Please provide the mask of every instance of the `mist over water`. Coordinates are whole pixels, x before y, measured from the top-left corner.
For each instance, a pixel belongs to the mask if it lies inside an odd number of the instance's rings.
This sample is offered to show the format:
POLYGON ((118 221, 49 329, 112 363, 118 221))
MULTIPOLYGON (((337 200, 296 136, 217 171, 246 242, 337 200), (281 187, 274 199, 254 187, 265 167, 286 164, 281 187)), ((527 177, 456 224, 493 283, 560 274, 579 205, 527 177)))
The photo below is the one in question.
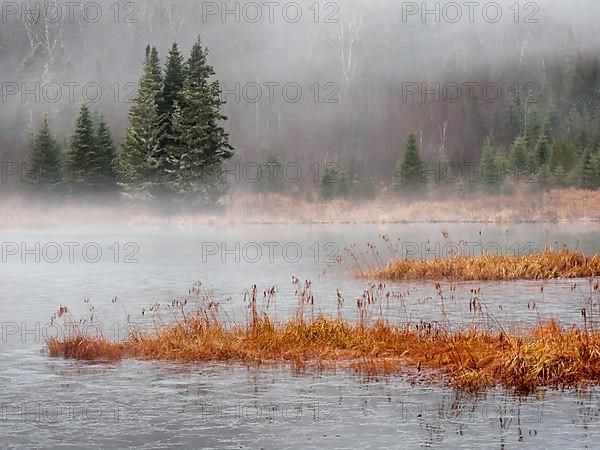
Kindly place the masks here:
MULTIPOLYGON (((378 233, 398 238, 417 260, 445 244, 440 228, 447 230, 453 242, 482 240, 509 253, 543 247, 549 242, 596 254, 600 242, 595 225, 548 225, 544 230, 536 225, 480 225, 438 224, 378 226, 366 225, 245 225, 205 227, 186 230, 110 227, 4 231, 2 283, 3 287, 1 355, 4 411, 0 427, 8 445, 52 447, 69 442, 79 446, 81 432, 86 435, 86 446, 186 447, 273 446, 379 447, 396 446, 400 436, 409 448, 420 445, 500 448, 503 444, 553 447, 575 440, 582 445, 593 444, 600 430, 597 418, 598 394, 596 388, 583 391, 539 391, 535 397, 522 397, 498 388, 476 397, 446 388, 443 379, 435 381, 408 368, 405 374, 368 380, 344 371, 300 374, 289 369, 225 363, 177 364, 126 360, 115 363, 95 363, 49 358, 44 350, 46 338, 68 332, 60 322, 51 323, 50 315, 60 304, 68 304, 73 316, 84 318, 93 312, 97 319, 83 328, 92 337, 101 329, 109 339, 123 339, 130 330, 151 330, 159 320, 168 322, 176 317, 167 307, 173 299, 189 298, 188 289, 197 281, 202 281, 202 289, 217 301, 231 322, 245 323, 249 312, 242 298, 255 282, 260 292, 276 286, 278 299, 268 308, 275 321, 283 322, 294 314, 297 305, 291 275, 312 281, 317 306, 307 314, 336 314, 336 291, 343 295, 349 320, 358 320, 352 309, 355 299, 374 286, 350 276, 357 269, 352 263, 338 268, 333 262, 354 244, 364 250, 370 242, 378 246, 386 258, 385 245, 378 233), (165 309, 157 315, 147 312, 153 303, 161 303, 165 309)), ((547 282, 473 283, 443 284, 449 329, 496 326, 489 319, 468 310, 472 289, 481 289, 480 298, 505 328, 528 328, 551 316, 566 326, 579 323, 581 307, 587 304, 587 280, 573 293, 571 280, 547 282)), ((391 323, 415 323, 441 320, 439 299, 433 282, 386 283, 385 291, 402 294, 384 314, 391 323)))
MULTIPOLYGON (((389 164, 395 164, 408 132, 422 133, 423 154, 432 158, 441 147, 447 148, 451 156, 477 162, 481 144, 479 136, 465 136, 470 106, 475 96, 499 116, 512 95, 544 94, 550 82, 546 71, 563 59, 568 48, 570 30, 583 55, 596 55, 600 31, 596 19, 599 6, 593 1, 491 2, 468 6, 470 2, 398 2, 385 0, 376 2, 359 1, 279 3, 271 5, 258 2, 170 2, 156 1, 100 3, 92 8, 84 2, 69 6, 59 2, 53 10, 44 2, 3 2, 0 35, 0 77, 3 87, 1 136, 3 161, 25 161, 27 138, 38 126, 45 112, 66 143, 80 104, 86 101, 105 116, 117 143, 122 143, 129 107, 135 96, 146 44, 156 45, 163 61, 172 42, 177 40, 185 56, 199 34, 223 88, 224 112, 230 119, 225 125, 236 151, 235 161, 258 162, 266 150, 280 155, 284 162, 297 162, 305 168, 331 160, 363 175, 387 179, 389 164), (51 56, 39 59, 34 50, 40 45, 49 50, 51 56)), ((499 138, 501 118, 489 116, 487 129, 499 138)))
MULTIPOLYGON (((167 0, 76 2, 26 1, 0 2, 0 405, 0 448, 17 448, 466 448, 593 448, 600 437, 600 390, 595 386, 578 389, 539 389, 528 395, 496 387, 475 394, 452 388, 442 372, 407 366, 394 375, 370 376, 345 369, 305 370, 283 364, 239 362, 86 361, 50 357, 47 339, 67 336, 71 325, 114 341, 183 320, 181 302, 198 311, 211 301, 227 325, 250 323, 250 293, 256 288, 260 310, 282 325, 298 313, 299 286, 308 286, 313 303, 305 311, 306 318, 342 316, 353 324, 363 320, 355 306, 365 296, 382 300, 366 319, 369 325, 382 318, 397 327, 440 326, 448 333, 472 330, 524 332, 553 319, 566 330, 598 320, 585 309, 599 307, 592 279, 496 282, 373 281, 356 277, 398 258, 423 260, 487 254, 521 256, 566 248, 590 256, 600 253, 599 203, 600 137, 600 4, 594 0, 515 2, 410 2, 360 0, 279 2, 167 0), (94 124, 102 114, 112 136, 117 159, 125 150, 132 105, 138 104, 146 46, 156 46, 162 67, 174 41, 186 61, 199 35, 219 83, 224 127, 234 151, 215 183, 209 166, 207 193, 168 180, 169 195, 154 186, 135 191, 120 172, 109 189, 90 190, 97 172, 84 173, 83 182, 65 168, 56 190, 32 187, 30 162, 36 134, 47 121, 63 164, 73 146, 82 104, 89 105, 94 124), (401 190, 397 168, 408 152, 411 135, 428 172, 425 190, 401 190), (514 158, 516 136, 530 138, 527 164, 542 154, 537 138, 553 127, 549 160, 524 176, 514 158), (499 184, 471 171, 483 164, 485 143, 490 141, 504 177, 499 184), (440 174, 440 163, 447 160, 462 172, 455 180, 440 174), (510 126, 514 104, 525 111, 517 132, 510 126), (58 320, 57 310, 66 307, 76 323, 58 320), (474 312, 473 297, 484 307, 474 312)), ((168 177, 178 174, 177 166, 168 166, 168 177)))

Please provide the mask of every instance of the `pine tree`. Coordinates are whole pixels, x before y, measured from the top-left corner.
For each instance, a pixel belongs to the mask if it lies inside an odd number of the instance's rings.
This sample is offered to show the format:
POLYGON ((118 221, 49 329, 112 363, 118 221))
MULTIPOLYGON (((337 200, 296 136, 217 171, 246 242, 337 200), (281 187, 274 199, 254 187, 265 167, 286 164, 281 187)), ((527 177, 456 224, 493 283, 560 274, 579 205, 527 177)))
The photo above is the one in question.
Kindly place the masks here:
POLYGON ((486 187, 491 190, 497 190, 502 183, 504 176, 503 170, 498 163, 498 158, 497 151, 491 137, 488 136, 483 148, 480 161, 481 180, 486 187))
POLYGON ((144 193, 151 196, 153 189, 161 180, 157 169, 160 164, 160 159, 165 157, 162 147, 165 130, 164 122, 161 118, 159 110, 162 88, 158 55, 155 48, 147 46, 144 64, 144 72, 140 79, 138 94, 129 112, 129 125, 126 131, 122 152, 117 159, 117 168, 120 183, 129 191, 144 193))
POLYGON ((583 155, 583 161, 581 181, 581 188, 593 190, 600 189, 600 154, 594 154, 588 151, 583 155))
POLYGON ((32 141, 31 155, 26 179, 27 183, 36 189, 51 192, 55 190, 62 180, 60 155, 58 145, 50 130, 47 115, 45 115, 41 126, 38 132, 32 141))
POLYGON ((146 64, 146 77, 143 77, 140 83, 140 89, 147 89, 154 92, 157 105, 161 105, 163 102, 163 81, 159 55, 156 47, 148 45, 145 52, 146 64))
MULTIPOLYGON (((183 62, 184 60, 179 50, 177 43, 173 43, 168 55, 166 64, 161 102, 160 107, 160 113, 169 121, 174 111, 175 102, 179 102, 183 86, 184 76, 183 72, 184 68, 183 62)), ((170 127, 167 127, 167 132, 171 131, 170 127)))
POLYGON ((165 70, 163 86, 159 106, 159 114, 164 125, 164 133, 160 147, 161 148, 157 155, 157 165, 156 169, 161 182, 161 187, 162 191, 168 191, 169 180, 174 170, 173 164, 173 158, 168 154, 177 144, 175 141, 173 122, 173 116, 176 106, 180 104, 182 95, 184 76, 184 69, 183 58, 179 51, 177 43, 173 43, 168 55, 165 70))
POLYGON ((94 185, 94 181, 97 175, 94 164, 97 158, 97 145, 96 132, 91 113, 87 105, 83 104, 76 122, 75 130, 72 136, 66 164, 68 171, 69 181, 72 188, 77 191, 84 190, 94 185))
POLYGON ((546 164, 550 164, 551 149, 548 137, 544 127, 541 132, 535 148, 535 154, 537 167, 540 167, 546 164))
POLYGON ((172 144, 168 151, 168 160, 174 169, 170 188, 179 192, 207 198, 212 201, 222 189, 220 181, 223 161, 230 158, 234 153, 227 134, 219 122, 227 119, 220 111, 223 104, 219 82, 210 80, 215 74, 213 67, 207 62, 207 49, 203 48, 199 37, 193 47, 189 58, 185 66, 183 88, 181 95, 181 106, 175 109, 173 123, 172 144))
POLYGON ((110 188, 114 186, 115 180, 114 162, 116 157, 116 150, 108 126, 101 115, 98 119, 96 129, 96 144, 97 148, 96 159, 94 162, 94 168, 98 174, 98 178, 95 180, 97 185, 104 188, 110 188))
POLYGON ((524 136, 518 136, 513 145, 511 156, 511 165, 518 179, 521 179, 521 175, 528 172, 529 164, 527 140, 524 136))
POLYGON ((407 140, 405 153, 403 159, 397 164, 393 186, 395 190, 399 191, 404 189, 409 190, 418 190, 424 186, 423 173, 423 164, 418 146, 416 137, 414 134, 410 134, 407 140))

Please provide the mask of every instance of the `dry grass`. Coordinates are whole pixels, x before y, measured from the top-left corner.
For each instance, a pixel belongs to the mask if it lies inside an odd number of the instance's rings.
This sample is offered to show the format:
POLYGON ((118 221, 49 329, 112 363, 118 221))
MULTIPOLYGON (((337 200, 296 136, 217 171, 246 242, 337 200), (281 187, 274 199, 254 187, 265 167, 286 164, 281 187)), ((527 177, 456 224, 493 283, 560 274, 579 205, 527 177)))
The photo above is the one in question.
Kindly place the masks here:
MULTIPOLYGON (((553 320, 526 333, 481 331, 475 329, 458 332, 449 332, 439 325, 424 323, 400 327, 391 325, 382 318, 371 322, 351 323, 340 317, 330 317, 320 314, 309 320, 305 319, 304 305, 315 301, 306 289, 298 294, 299 304, 296 316, 282 324, 273 323, 268 314, 258 312, 256 286, 248 297, 248 319, 245 325, 227 325, 217 317, 218 304, 212 302, 205 308, 191 315, 183 304, 175 305, 181 313, 175 323, 156 327, 153 331, 132 333, 124 342, 113 343, 102 337, 93 339, 85 337, 75 330, 63 339, 48 341, 51 355, 90 360, 116 360, 126 357, 153 360, 192 362, 212 361, 253 363, 286 364, 298 371, 314 368, 320 369, 342 367, 368 375, 384 375, 398 373, 410 368, 437 370, 446 375, 451 385, 461 389, 476 391, 495 385, 529 392, 540 386, 569 387, 600 383, 600 335, 593 329, 562 329, 553 320)), ((359 302, 359 309, 368 308, 359 302)), ((67 314, 65 309, 59 316, 67 314)))
POLYGON ((437 280, 472 281, 527 280, 544 280, 565 278, 586 278, 600 275, 600 255, 586 257, 582 253, 568 250, 557 251, 549 250, 544 252, 523 256, 488 255, 478 256, 459 256, 442 259, 438 258, 430 261, 402 259, 393 261, 384 267, 363 273, 362 277, 369 278, 391 280, 437 280))
POLYGON ((515 222, 598 222, 600 218, 597 206, 600 202, 600 191, 590 191, 574 189, 559 189, 538 196, 532 195, 529 189, 523 188, 510 195, 494 197, 482 193, 464 198, 444 191, 441 195, 436 193, 417 201, 410 202, 386 192, 378 192, 375 199, 361 202, 354 199, 338 200, 328 203, 307 201, 303 191, 289 195, 269 195, 247 194, 242 191, 233 192, 221 200, 225 211, 217 212, 193 210, 170 216, 164 216, 146 205, 117 204, 104 206, 62 203, 54 204, 16 195, 3 197, 0 201, 4 213, 0 218, 0 229, 11 228, 26 228, 77 226, 87 226, 91 223, 123 224, 146 229, 158 229, 166 225, 184 229, 191 229, 215 224, 220 225, 246 223, 258 224, 271 223, 381 223, 466 222, 500 223, 515 222))

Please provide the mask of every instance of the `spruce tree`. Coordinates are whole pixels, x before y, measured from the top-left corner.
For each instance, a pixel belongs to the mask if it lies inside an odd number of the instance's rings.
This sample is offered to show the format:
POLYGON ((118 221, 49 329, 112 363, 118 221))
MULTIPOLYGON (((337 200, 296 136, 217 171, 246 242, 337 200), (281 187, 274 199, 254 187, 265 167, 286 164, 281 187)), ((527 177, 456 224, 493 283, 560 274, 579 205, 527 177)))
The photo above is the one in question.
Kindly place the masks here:
POLYGON ((173 43, 168 55, 166 64, 161 96, 159 106, 159 114, 164 124, 164 134, 161 144, 161 149, 157 156, 157 168, 161 182, 161 187, 164 192, 169 189, 168 184, 174 169, 172 163, 174 158, 168 154, 178 145, 175 141, 173 122, 174 120, 173 116, 176 106, 180 104, 183 87, 184 75, 184 69, 183 58, 179 51, 177 43, 173 43))
POLYGON ((546 164, 550 164, 551 149, 548 137, 544 127, 541 132, 535 148, 535 153, 537 166, 540 167, 546 164))
POLYGON ((104 188, 109 188, 113 187, 115 180, 114 163, 116 156, 116 150, 108 127, 102 116, 100 116, 97 121, 96 132, 96 143, 97 147, 96 158, 94 162, 94 168, 97 172, 98 176, 96 180, 97 185, 104 188))
POLYGON ((160 73, 160 66, 156 49, 147 46, 144 64, 144 72, 140 79, 138 94, 129 112, 129 125, 126 131, 123 146, 123 150, 117 159, 117 169, 120 182, 128 191, 142 193, 151 196, 154 186, 160 182, 160 174, 157 169, 160 164, 160 159, 164 157, 162 146, 165 133, 165 125, 160 115, 159 106, 162 96, 162 85, 160 73))
POLYGON ((399 191, 404 189, 409 190, 418 190, 424 186, 423 173, 423 164, 418 146, 416 137, 414 134, 410 134, 407 140, 406 147, 403 159, 397 165, 395 173, 393 186, 395 190, 399 191))
POLYGON ((600 154, 594 154, 588 151, 583 155, 583 160, 581 180, 581 188, 593 190, 600 189, 600 154))
POLYGON ((490 136, 488 136, 484 145, 481 156, 480 162, 481 180, 485 187, 490 190, 497 190, 502 183, 504 176, 503 170, 498 163, 497 151, 490 136))
MULTIPOLYGON (((184 77, 183 70, 184 66, 183 62, 184 60, 179 50, 177 43, 173 43, 168 55, 165 69, 162 95, 160 107, 160 114, 164 116, 168 122, 174 111, 175 102, 179 102, 183 86, 184 77)), ((170 127, 167 127, 168 132, 171 131, 170 127)))
POLYGON ((47 192, 53 192, 62 181, 60 154, 58 145, 50 130, 47 115, 45 115, 43 119, 42 125, 32 141, 31 152, 26 182, 37 190, 43 190, 47 192))
POLYGON ((183 88, 181 94, 181 105, 175 109, 172 123, 173 131, 170 139, 172 143, 167 153, 175 175, 170 187, 181 193, 185 193, 211 201, 222 191, 223 187, 220 181, 223 161, 230 158, 233 154, 228 135, 219 123, 227 119, 220 111, 223 104, 219 82, 210 80, 215 74, 213 67, 207 61, 207 49, 203 48, 199 37, 193 46, 189 59, 185 66, 183 88))
POLYGON ((527 140, 524 136, 518 136, 513 145, 511 156, 511 164, 517 178, 521 180, 521 175, 528 172, 529 164, 527 140))
POLYGON ((76 121, 75 130, 72 136, 66 164, 68 171, 69 182, 73 190, 77 191, 81 191, 93 186, 97 175, 94 164, 97 158, 97 145, 96 132, 91 113, 87 105, 83 104, 81 107, 80 112, 76 121))
POLYGON ((154 91, 156 98, 156 103, 160 106, 163 102, 163 81, 159 55, 156 47, 148 45, 146 48, 147 70, 147 77, 143 78, 140 83, 140 89, 148 89, 154 91), (145 84, 149 86, 142 86, 145 84))

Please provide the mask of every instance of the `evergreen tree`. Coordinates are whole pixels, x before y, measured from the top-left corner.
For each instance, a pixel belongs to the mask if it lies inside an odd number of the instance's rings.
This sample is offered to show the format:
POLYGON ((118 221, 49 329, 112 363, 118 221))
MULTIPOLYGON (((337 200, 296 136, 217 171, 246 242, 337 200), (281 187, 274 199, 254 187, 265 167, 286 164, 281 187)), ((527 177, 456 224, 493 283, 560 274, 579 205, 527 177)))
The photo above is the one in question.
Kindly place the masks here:
POLYGON ((528 152, 527 139, 522 136, 518 136, 513 145, 511 156, 511 166, 515 173, 516 178, 521 180, 521 175, 528 172, 529 165, 528 152))
POLYGON ((488 136, 484 145, 481 156, 480 162, 481 180, 486 187, 491 190, 497 190, 502 183, 504 178, 504 174, 502 168, 499 163, 498 158, 497 151, 490 136, 488 136))
POLYGON ((594 154, 588 151, 584 154, 583 161, 581 181, 581 186, 585 189, 589 189, 593 190, 600 189, 600 154, 598 153, 594 154))
POLYGON ((535 148, 535 153, 537 168, 542 166, 550 163, 551 149, 548 137, 544 127, 541 132, 535 148))
POLYGON ((164 80, 162 90, 159 106, 159 115, 164 124, 164 133, 157 157, 157 165, 156 169, 160 177, 162 190, 168 190, 169 179, 173 173, 173 158, 167 153, 178 145, 174 140, 173 114, 176 107, 181 101, 184 77, 184 69, 183 58, 179 51, 177 43, 173 43, 168 55, 165 70, 164 80))
POLYGON ((41 126, 38 132, 32 141, 31 154, 26 180, 28 184, 39 190, 50 192, 55 190, 62 180, 60 154, 58 145, 50 130, 47 115, 45 115, 41 126))
POLYGON ((94 184, 95 177, 97 176, 94 163, 98 157, 96 133, 91 113, 87 105, 82 104, 79 115, 76 121, 75 130, 72 136, 66 164, 68 171, 69 182, 74 190, 84 190, 94 184))
POLYGON ((165 126, 159 111, 159 103, 162 96, 162 89, 157 49, 147 46, 144 64, 144 72, 140 79, 138 94, 129 112, 129 125, 126 131, 122 152, 117 159, 117 167, 120 183, 129 191, 144 193, 151 196, 153 189, 161 180, 157 169, 160 165, 161 158, 166 158, 162 148, 162 143, 165 133, 165 126))
MULTIPOLYGON (((184 76, 183 71, 184 67, 183 63, 184 59, 179 50, 177 43, 173 43, 168 55, 166 64, 161 102, 160 105, 160 114, 164 116, 168 122, 173 114, 175 103, 180 101, 180 97, 183 87, 184 76)), ((171 132, 171 128, 168 126, 166 131, 171 132)))
POLYGON ((98 119, 96 129, 96 147, 97 145, 96 159, 94 162, 94 169, 97 173, 96 184, 101 187, 109 188, 113 186, 115 182, 114 162, 116 157, 116 150, 108 126, 101 115, 98 119))
POLYGON ((423 164, 418 146, 416 137, 414 134, 410 134, 407 140, 406 147, 403 159, 397 165, 395 173, 393 186, 397 191, 405 189, 410 190, 418 190, 424 187, 423 172, 423 164))
POLYGON ((219 82, 210 80, 215 74, 213 67, 207 62, 207 49, 203 48, 199 37, 193 47, 189 58, 185 66, 183 87, 181 95, 181 105, 175 108, 172 121, 173 132, 171 136, 172 144, 167 152, 172 176, 169 188, 178 192, 203 197, 210 197, 206 200, 213 200, 222 188, 220 181, 223 161, 230 158, 233 154, 227 133, 219 123, 227 119, 220 111, 223 104, 219 82))
POLYGON ((163 81, 159 55, 156 47, 148 45, 146 48, 147 72, 147 77, 143 78, 140 83, 140 89, 148 89, 155 93, 157 106, 163 104, 163 81), (145 83, 149 86, 144 86, 145 83))

